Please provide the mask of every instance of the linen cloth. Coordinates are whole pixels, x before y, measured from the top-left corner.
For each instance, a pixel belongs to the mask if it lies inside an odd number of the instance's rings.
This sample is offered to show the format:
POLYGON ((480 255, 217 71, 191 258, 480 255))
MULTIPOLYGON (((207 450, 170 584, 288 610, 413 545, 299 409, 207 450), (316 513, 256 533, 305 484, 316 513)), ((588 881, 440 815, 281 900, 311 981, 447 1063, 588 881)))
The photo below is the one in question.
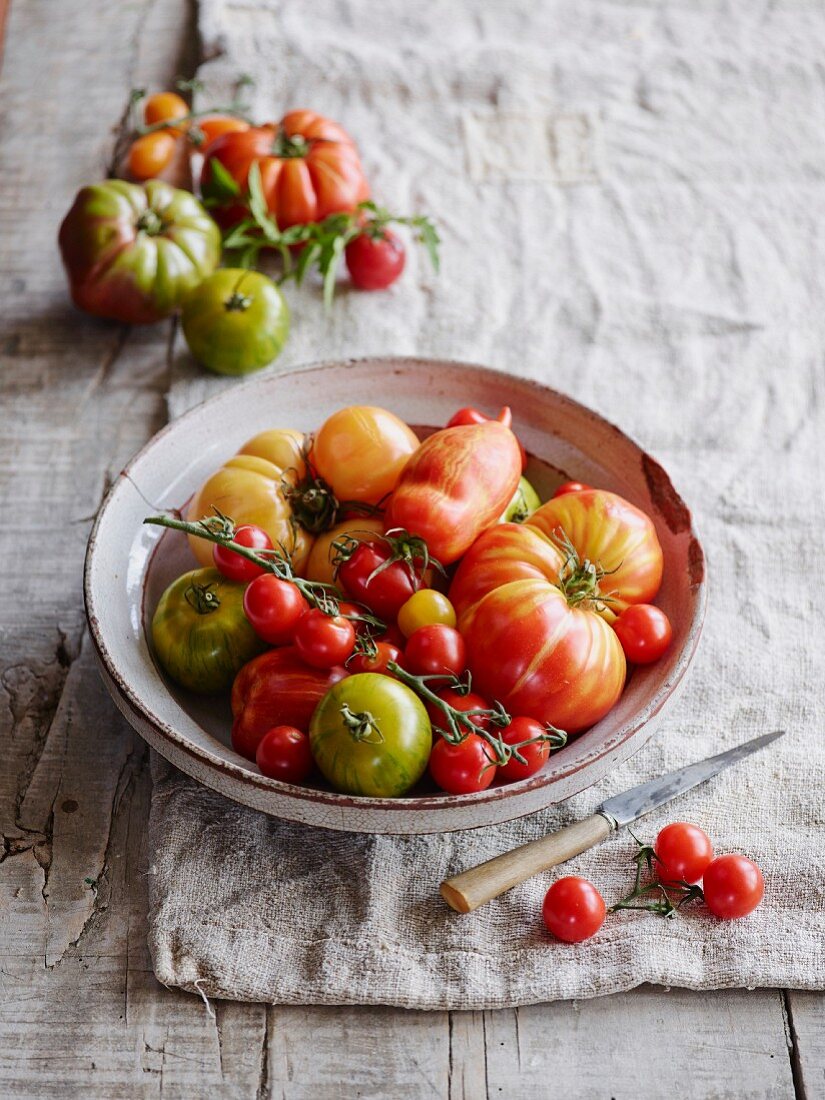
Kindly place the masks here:
MULTIPOLYGON (((825 496, 822 443, 825 215, 825 11, 808 3, 561 3, 512 0, 496 4, 391 0, 201 0, 200 29, 209 60, 200 73, 217 97, 241 71, 252 71, 258 118, 306 105, 341 121, 358 139, 376 197, 394 210, 431 212, 443 236, 443 272, 437 278, 413 248, 403 278, 386 294, 340 293, 327 319, 317 286, 288 291, 295 323, 277 370, 323 358, 393 352, 482 361, 561 388, 618 423, 662 461, 692 508, 708 555, 711 593, 705 632, 686 688, 654 740, 597 787, 528 819, 468 833, 402 838, 336 833, 283 823, 235 805, 156 760, 150 831, 153 855, 150 943, 159 980, 212 996, 282 1003, 384 1003, 419 1008, 484 1008, 609 993, 647 982, 690 987, 763 986, 825 987, 825 754, 822 724, 825 676, 820 610, 825 496), (698 908, 670 922, 639 912, 612 915, 594 940, 578 948, 550 941, 541 929, 541 899, 550 882, 566 872, 586 875, 611 903, 630 888, 635 841, 624 831, 559 870, 529 881, 468 917, 449 912, 436 893, 442 878, 589 813, 608 795, 766 731, 787 728, 783 741, 637 824, 645 839, 674 818, 698 822, 722 851, 744 851, 760 863, 768 886, 764 904, 746 920, 721 923, 698 908)), ((228 383, 198 376, 182 353, 170 410, 173 415, 228 383)), ((379 404, 384 394, 353 394, 379 404)))

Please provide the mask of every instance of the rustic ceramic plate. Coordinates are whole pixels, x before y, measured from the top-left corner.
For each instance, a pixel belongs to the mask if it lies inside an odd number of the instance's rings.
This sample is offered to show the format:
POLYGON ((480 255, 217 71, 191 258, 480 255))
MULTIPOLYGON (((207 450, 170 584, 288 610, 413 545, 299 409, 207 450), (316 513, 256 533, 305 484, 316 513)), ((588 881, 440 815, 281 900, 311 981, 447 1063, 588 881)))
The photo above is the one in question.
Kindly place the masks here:
POLYGON ((544 386, 473 365, 389 357, 327 363, 284 374, 268 373, 232 388, 186 414, 156 435, 119 476, 102 506, 89 541, 85 570, 85 606, 103 677, 119 709, 151 746, 183 771, 234 800, 278 817, 339 830, 413 834, 478 827, 512 819, 565 799, 597 781, 649 739, 688 668, 699 637, 705 604, 704 559, 687 510, 661 466, 614 426, 572 400, 544 386), (171 579, 193 566, 183 535, 141 525, 146 514, 182 505, 205 478, 251 436, 271 426, 313 430, 331 411, 355 402, 385 405, 414 426, 441 425, 461 406, 474 405, 491 410, 510 404, 519 435, 531 457, 528 473, 545 499, 562 480, 574 478, 619 492, 653 517, 665 555, 664 582, 658 600, 674 625, 674 643, 663 661, 634 671, 618 706, 603 720, 552 757, 543 771, 530 779, 470 795, 450 796, 426 787, 405 799, 354 798, 321 788, 297 787, 264 777, 229 746, 229 703, 201 699, 169 686, 156 667, 147 640, 147 627, 161 592, 171 579))

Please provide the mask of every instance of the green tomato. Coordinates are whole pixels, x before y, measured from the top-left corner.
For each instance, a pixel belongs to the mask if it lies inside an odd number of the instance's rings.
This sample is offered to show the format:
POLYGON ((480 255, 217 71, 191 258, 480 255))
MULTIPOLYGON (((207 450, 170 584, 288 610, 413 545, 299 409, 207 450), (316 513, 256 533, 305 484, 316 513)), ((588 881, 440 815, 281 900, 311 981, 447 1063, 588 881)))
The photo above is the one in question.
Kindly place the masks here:
POLYGON ((399 797, 413 787, 425 771, 432 745, 432 729, 425 707, 411 689, 384 674, 363 673, 350 676, 338 683, 323 697, 312 717, 309 731, 311 750, 320 770, 336 791, 350 794, 383 798, 399 797))
POLYGON ((542 503, 538 494, 530 482, 523 475, 507 508, 500 518, 499 522, 506 522, 523 523, 542 503))
POLYGON ((238 376, 261 369, 273 361, 283 348, 289 329, 289 310, 281 291, 269 278, 259 272, 236 268, 224 268, 214 272, 187 296, 182 309, 182 327, 188 345, 192 353, 204 366, 218 374, 238 376))
POLYGON ((217 693, 230 689, 237 671, 266 648, 246 618, 243 609, 243 598, 246 585, 228 580, 217 569, 209 567, 191 571, 178 578, 163 593, 152 620, 152 639, 155 653, 162 667, 175 682, 192 691, 203 694, 217 693))

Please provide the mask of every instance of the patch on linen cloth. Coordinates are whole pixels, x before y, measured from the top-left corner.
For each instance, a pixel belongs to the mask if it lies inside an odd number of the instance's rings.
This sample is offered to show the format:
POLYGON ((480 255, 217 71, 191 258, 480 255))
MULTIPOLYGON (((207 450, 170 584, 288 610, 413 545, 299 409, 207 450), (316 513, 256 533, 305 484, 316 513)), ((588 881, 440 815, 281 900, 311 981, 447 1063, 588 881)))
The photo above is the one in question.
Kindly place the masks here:
POLYGON ((511 111, 491 112, 466 112, 463 117, 463 130, 468 168, 471 177, 478 182, 515 181, 543 181, 560 185, 570 185, 597 181, 599 177, 598 120, 595 114, 585 111, 551 113, 524 113, 511 111))

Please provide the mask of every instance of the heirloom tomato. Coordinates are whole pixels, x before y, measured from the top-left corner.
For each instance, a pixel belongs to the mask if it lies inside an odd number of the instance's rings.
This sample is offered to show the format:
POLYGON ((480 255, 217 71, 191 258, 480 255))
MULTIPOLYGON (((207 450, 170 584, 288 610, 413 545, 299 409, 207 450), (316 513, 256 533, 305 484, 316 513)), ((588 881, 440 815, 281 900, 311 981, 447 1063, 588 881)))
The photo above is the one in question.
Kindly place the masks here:
POLYGON ((287 725, 306 730, 318 704, 332 686, 348 675, 343 667, 321 670, 308 666, 291 646, 268 651, 245 665, 236 676, 232 688, 231 703, 234 720, 232 727, 232 746, 240 754, 254 761, 259 742, 273 726, 287 725))
POLYGON ((155 653, 162 667, 175 682, 192 691, 204 694, 218 693, 229 688, 237 672, 264 647, 244 615, 243 608, 244 585, 228 580, 214 567, 187 572, 171 584, 162 595, 152 620, 152 640, 155 653))
POLYGON ((331 214, 354 211, 358 204, 370 198, 370 190, 354 143, 343 127, 309 110, 290 111, 278 124, 268 124, 221 136, 211 143, 201 176, 201 187, 203 195, 223 202, 216 212, 222 224, 231 224, 247 215, 246 208, 237 200, 246 188, 250 167, 258 163, 263 194, 269 211, 281 229, 297 224, 321 221, 331 214), (214 157, 235 183, 239 195, 229 196, 215 179, 211 163, 214 157))
POLYGON ((221 240, 219 228, 192 194, 154 178, 142 186, 116 179, 81 188, 60 227, 59 244, 74 303, 86 312, 128 324, 153 323, 175 312, 189 291, 214 270, 220 258, 221 240))
POLYGON ((496 417, 492 417, 473 407, 464 407, 458 410, 449 420, 446 427, 463 426, 479 424, 495 419, 502 423, 507 427, 512 427, 512 412, 509 406, 503 406, 496 417))
POLYGON ((324 697, 313 714, 310 725, 310 741, 313 755, 321 771, 335 790, 345 793, 383 798, 398 797, 406 793, 420 778, 426 768, 432 744, 431 726, 424 705, 409 688, 388 676, 371 673, 360 673, 349 677, 333 687, 324 697))
POLYGON ((511 430, 498 421, 487 421, 483 423, 442 429, 427 438, 409 460, 390 499, 387 511, 387 527, 403 529, 424 539, 432 556, 444 565, 452 563, 462 556, 481 532, 496 523, 513 496, 521 475, 521 457, 517 441, 511 430))
POLYGON ((306 579, 328 583, 335 583, 335 571, 333 542, 346 536, 357 539, 362 539, 371 534, 381 535, 384 529, 384 521, 380 518, 368 516, 366 517, 357 517, 341 522, 329 530, 318 535, 315 540, 306 563, 305 573, 306 579))
POLYGON ((392 491, 411 456, 420 446, 418 438, 408 426, 391 412, 373 406, 352 406, 340 410, 329 416, 314 436, 310 458, 314 470, 329 485, 339 502, 354 501, 375 505, 392 491))
POLYGON ((500 522, 524 523, 541 505, 541 500, 535 489, 526 477, 522 476, 510 502, 500 518, 500 522))

